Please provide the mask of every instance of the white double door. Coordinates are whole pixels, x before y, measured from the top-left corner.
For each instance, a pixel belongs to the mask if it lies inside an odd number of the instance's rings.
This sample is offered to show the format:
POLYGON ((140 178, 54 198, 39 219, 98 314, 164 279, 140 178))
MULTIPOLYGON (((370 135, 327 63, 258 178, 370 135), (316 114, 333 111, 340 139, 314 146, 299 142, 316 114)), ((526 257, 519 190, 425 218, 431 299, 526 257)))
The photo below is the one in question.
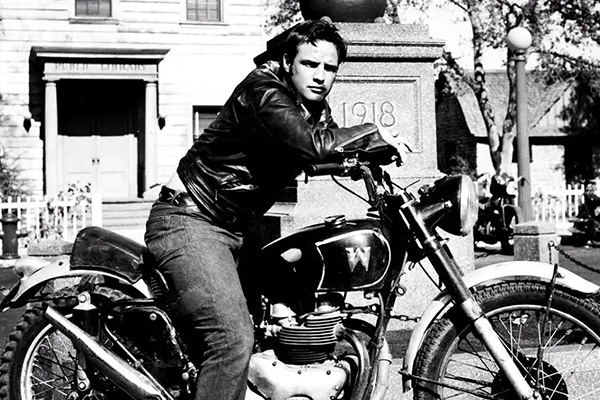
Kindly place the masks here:
POLYGON ((59 179, 59 188, 65 188, 68 184, 77 183, 82 185, 89 183, 101 190, 102 197, 106 199, 114 198, 131 198, 137 196, 137 140, 134 134, 125 134, 127 135, 111 136, 92 135, 82 136, 69 136, 59 135, 59 148, 62 153, 59 158, 63 162, 59 179))

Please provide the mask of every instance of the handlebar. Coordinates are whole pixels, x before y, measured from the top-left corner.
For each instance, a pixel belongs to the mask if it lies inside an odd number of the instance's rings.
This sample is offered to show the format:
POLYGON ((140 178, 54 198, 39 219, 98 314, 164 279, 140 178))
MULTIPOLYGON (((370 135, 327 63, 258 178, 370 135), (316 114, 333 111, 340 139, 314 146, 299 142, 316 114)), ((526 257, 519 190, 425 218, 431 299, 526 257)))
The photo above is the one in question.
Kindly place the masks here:
POLYGON ((325 164, 312 164, 305 168, 304 172, 309 176, 335 175, 341 175, 347 172, 347 167, 342 164, 338 163, 327 163, 325 164))
POLYGON ((319 176, 326 175, 349 176, 353 180, 363 180, 368 194, 368 202, 372 205, 376 204, 378 200, 378 192, 377 187, 383 187, 384 182, 387 186, 386 192, 393 193, 392 183, 388 173, 381 169, 379 165, 371 163, 367 161, 359 161, 358 158, 346 158, 340 163, 311 164, 304 169, 306 176, 319 176))

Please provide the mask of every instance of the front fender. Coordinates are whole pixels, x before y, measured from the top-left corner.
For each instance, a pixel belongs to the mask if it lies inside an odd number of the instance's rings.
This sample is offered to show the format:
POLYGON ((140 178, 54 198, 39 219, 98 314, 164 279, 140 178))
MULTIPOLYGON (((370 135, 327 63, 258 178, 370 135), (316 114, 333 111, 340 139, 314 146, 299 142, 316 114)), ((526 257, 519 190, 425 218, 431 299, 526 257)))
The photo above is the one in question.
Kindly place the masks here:
POLYGON ((88 269, 83 269, 79 267, 75 271, 70 268, 69 255, 59 257, 53 261, 49 261, 32 257, 25 258, 19 261, 23 264, 20 269, 26 271, 23 276, 0 303, 0 310, 4 310, 11 307, 18 307, 25 303, 29 294, 36 291, 48 282, 60 278, 67 278, 80 277, 86 275, 98 275, 113 279, 122 284, 131 287, 140 297, 147 298, 152 298, 150 290, 144 281, 140 279, 133 284, 123 277, 117 274, 113 274, 104 270, 88 269))
MULTIPOLYGON (((544 263, 529 261, 510 261, 490 265, 476 270, 466 275, 464 281, 468 288, 476 290, 478 288, 499 282, 514 281, 536 281, 551 282, 554 270, 553 265, 544 263)), ((412 374, 417 353, 420 348, 426 332, 432 324, 454 305, 447 291, 441 291, 427 307, 412 332, 404 359, 403 370, 412 374)), ((580 294, 584 297, 594 295, 600 291, 600 287, 563 268, 559 267, 556 282, 557 286, 569 289, 580 294)), ((404 378, 404 391, 412 390, 412 381, 408 378, 404 378)))

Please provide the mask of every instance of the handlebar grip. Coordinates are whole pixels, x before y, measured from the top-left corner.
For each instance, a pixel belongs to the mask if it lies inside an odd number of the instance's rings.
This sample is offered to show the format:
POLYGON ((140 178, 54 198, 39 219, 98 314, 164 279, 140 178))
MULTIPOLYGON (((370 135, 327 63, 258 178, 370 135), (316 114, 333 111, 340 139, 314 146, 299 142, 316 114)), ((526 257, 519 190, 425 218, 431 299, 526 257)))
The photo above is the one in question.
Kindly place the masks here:
POLYGON ((310 165, 303 170, 309 176, 332 175, 340 175, 346 172, 346 168, 342 164, 336 163, 328 163, 324 164, 314 164, 310 165))

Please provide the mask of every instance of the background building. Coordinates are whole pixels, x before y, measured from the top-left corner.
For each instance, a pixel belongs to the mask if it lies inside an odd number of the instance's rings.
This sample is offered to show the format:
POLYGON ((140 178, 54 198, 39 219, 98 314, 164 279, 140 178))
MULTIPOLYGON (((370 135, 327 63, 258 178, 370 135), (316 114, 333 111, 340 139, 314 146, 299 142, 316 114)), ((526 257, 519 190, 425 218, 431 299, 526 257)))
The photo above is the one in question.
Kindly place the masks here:
POLYGON ((262 2, 254 0, 4 0, 0 12, 0 143, 6 153, 17 160, 32 194, 53 196, 71 183, 96 182, 106 201, 130 201, 155 196, 148 190, 154 185, 166 181, 195 136, 211 120, 233 88, 253 68, 253 57, 264 49, 262 2))
MULTIPOLYGON (((577 159, 592 159, 582 153, 582 137, 575 132, 569 135, 565 127, 566 123, 563 114, 565 107, 569 104, 572 87, 570 82, 560 82, 548 84, 533 72, 529 72, 527 76, 529 132, 532 190, 536 191, 543 188, 563 188, 575 178, 575 172, 568 169, 575 164, 577 159)), ((452 173, 460 164, 472 170, 475 175, 494 172, 489 151, 487 131, 473 91, 466 87, 458 95, 450 94, 438 94, 436 101, 436 122, 438 165, 443 172, 452 173)), ((509 89, 508 77, 505 70, 500 71, 487 71, 486 78, 488 89, 489 101, 494 111, 498 128, 501 132, 507 108, 509 89)), ((516 152, 515 148, 511 173, 517 177, 516 152)))

